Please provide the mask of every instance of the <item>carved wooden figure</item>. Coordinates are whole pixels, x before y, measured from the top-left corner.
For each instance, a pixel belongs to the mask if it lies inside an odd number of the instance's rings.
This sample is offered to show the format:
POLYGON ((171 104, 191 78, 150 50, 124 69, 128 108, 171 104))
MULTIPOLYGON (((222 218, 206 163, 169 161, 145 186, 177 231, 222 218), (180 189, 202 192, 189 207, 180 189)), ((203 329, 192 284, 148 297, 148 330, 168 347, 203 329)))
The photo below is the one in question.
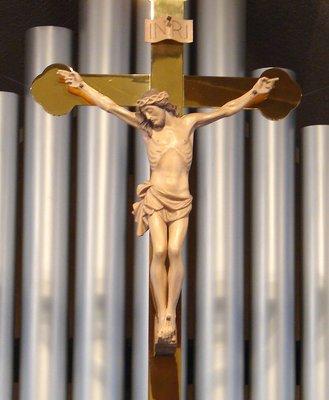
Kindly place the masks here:
POLYGON ((150 280, 156 311, 155 343, 175 346, 177 342, 176 309, 183 283, 184 271, 182 256, 182 247, 187 231, 189 215, 192 207, 192 197, 189 190, 188 176, 192 160, 194 132, 198 128, 234 114, 256 102, 260 99, 264 100, 272 89, 279 78, 271 78, 261 77, 251 89, 241 96, 208 113, 192 113, 184 115, 179 115, 174 105, 170 103, 167 91, 148 90, 137 102, 137 112, 132 112, 119 105, 84 82, 81 76, 76 71, 57 70, 61 81, 66 83, 70 92, 83 98, 89 103, 95 105, 119 118, 125 122, 140 130, 144 138, 147 153, 151 169, 150 180, 142 183, 136 188, 140 200, 132 206, 137 226, 137 235, 143 235, 149 228, 152 242, 153 253, 150 271, 150 280), (165 263, 168 256, 169 262, 169 268, 167 273, 165 263))

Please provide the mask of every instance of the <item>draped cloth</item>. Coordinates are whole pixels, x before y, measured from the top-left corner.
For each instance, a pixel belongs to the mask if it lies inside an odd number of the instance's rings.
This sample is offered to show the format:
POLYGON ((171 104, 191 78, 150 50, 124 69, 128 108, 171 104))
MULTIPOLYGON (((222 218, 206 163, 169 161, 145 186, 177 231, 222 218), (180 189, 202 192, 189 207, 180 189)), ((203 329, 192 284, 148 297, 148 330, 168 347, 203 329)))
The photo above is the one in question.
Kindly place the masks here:
POLYGON ((141 200, 133 204, 133 209, 132 213, 134 214, 137 225, 137 236, 142 236, 149 228, 148 219, 155 211, 160 213, 160 215, 164 222, 168 223, 186 217, 190 212, 192 208, 192 201, 193 197, 189 194, 181 195, 177 193, 170 192, 155 186, 148 180, 137 186, 136 192, 141 200))

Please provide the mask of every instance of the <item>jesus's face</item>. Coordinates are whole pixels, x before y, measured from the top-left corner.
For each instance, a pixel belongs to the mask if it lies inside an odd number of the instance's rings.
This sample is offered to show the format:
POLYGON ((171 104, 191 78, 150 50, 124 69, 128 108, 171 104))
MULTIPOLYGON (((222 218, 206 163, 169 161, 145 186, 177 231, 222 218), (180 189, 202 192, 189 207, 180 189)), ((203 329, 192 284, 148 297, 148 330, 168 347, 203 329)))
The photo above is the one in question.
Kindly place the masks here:
POLYGON ((165 125, 166 111, 163 109, 155 105, 146 105, 148 106, 143 107, 142 111, 148 121, 150 121, 152 125, 155 129, 160 128, 161 128, 165 125))

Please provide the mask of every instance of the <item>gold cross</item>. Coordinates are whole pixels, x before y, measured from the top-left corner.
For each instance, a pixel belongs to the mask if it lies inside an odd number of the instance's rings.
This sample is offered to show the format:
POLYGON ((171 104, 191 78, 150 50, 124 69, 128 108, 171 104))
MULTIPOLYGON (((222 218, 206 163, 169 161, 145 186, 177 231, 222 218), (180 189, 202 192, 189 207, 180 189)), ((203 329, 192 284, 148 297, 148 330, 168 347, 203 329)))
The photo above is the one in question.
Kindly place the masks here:
MULTIPOLYGON (((125 107, 135 106, 138 99, 150 88, 168 91, 171 101, 180 111, 185 107, 189 108, 210 107, 219 107, 227 102, 240 96, 251 88, 258 78, 231 77, 195 76, 183 75, 183 44, 173 40, 167 40, 151 44, 151 74, 102 75, 82 74, 83 80, 118 104, 125 107)), ((83 99, 68 92, 65 85, 58 83, 58 77, 56 73, 58 69, 70 70, 70 67, 60 64, 53 64, 48 67, 32 83, 31 92, 37 102, 41 104, 48 113, 55 115, 64 115, 71 111, 74 106, 85 106, 90 105, 83 99)), ((277 68, 266 70, 262 75, 270 78, 279 77, 279 81, 266 100, 249 106, 249 108, 258 108, 268 119, 277 120, 283 118, 300 103, 301 95, 300 87, 293 81, 285 71, 277 68)), ((165 17, 184 19, 184 0, 151 0, 152 13, 154 18, 165 17)))
MULTIPOLYGON (((110 98, 120 106, 128 107, 135 106, 138 99, 150 88, 167 91, 170 96, 170 100, 181 112, 183 108, 219 107, 249 91, 256 82, 257 78, 213 77, 183 75, 183 43, 176 40, 172 25, 175 21, 182 21, 184 17, 184 0, 151 0, 152 14, 155 25, 157 19, 167 22, 172 39, 151 43, 151 74, 102 75, 82 74, 83 80, 89 85, 110 98)), ((53 64, 45 69, 32 83, 31 92, 37 102, 41 104, 48 113, 55 115, 63 115, 69 112, 76 106, 90 106, 85 100, 68 92, 66 85, 58 83, 57 69, 71 70, 68 66, 60 64, 53 64)), ((260 109, 264 116, 270 119, 277 120, 283 118, 300 103, 301 91, 298 85, 282 69, 272 68, 261 74, 269 78, 279 77, 279 80, 267 99, 248 106, 260 109)), ((150 357, 149 376, 149 399, 162 398, 178 399, 181 351, 180 346, 180 340, 174 357, 150 357)), ((150 309, 151 327, 154 319, 154 310, 150 309)), ((179 316, 176 324, 179 328, 179 316)))

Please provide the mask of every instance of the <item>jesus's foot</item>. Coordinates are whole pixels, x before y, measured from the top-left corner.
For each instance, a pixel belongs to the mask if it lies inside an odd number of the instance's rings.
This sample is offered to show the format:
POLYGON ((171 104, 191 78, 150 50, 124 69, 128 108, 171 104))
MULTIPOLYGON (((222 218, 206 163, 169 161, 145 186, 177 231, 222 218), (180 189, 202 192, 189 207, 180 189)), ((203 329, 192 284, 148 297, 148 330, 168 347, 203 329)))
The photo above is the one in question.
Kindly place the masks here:
POLYGON ((158 318, 156 319, 159 324, 156 328, 156 332, 154 344, 154 356, 170 356, 174 355, 177 344, 176 323, 176 317, 174 314, 166 313, 163 320, 161 318, 161 324, 158 318))
POLYGON ((159 338, 161 338, 162 327, 164 324, 166 316, 165 314, 159 314, 161 315, 156 315, 155 318, 154 331, 155 341, 158 341, 159 338))
POLYGON ((167 340, 175 342, 176 340, 176 316, 172 314, 167 313, 165 318, 162 324, 159 328, 159 337, 164 340, 169 341, 167 340))

